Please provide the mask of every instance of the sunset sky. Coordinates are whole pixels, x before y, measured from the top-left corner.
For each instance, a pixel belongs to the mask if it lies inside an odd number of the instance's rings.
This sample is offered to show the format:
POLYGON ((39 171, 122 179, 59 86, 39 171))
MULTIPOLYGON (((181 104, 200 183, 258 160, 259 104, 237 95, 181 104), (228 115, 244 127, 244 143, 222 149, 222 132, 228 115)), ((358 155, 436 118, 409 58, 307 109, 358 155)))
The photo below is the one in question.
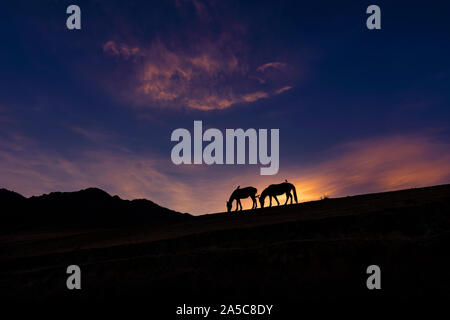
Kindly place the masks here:
POLYGON ((2 3, 0 25, 0 186, 28 196, 57 191, 72 191, 95 186, 126 199, 145 198, 175 210, 197 214, 225 211, 225 202, 236 186, 256 186, 260 193, 265 186, 287 179, 295 184, 301 201, 407 188, 450 183, 450 5, 443 1, 279 1, 209 1, 193 0, 141 1, 18 1, 2 3), (170 159, 172 131, 178 128, 193 130, 193 120, 202 120, 204 128, 280 129, 280 172, 273 176, 260 176, 259 165, 174 165, 170 159), (366 6, 375 3, 381 7, 382 30, 366 29, 366 6), (80 5, 82 17, 82 30, 66 29, 66 7, 71 4, 80 5))

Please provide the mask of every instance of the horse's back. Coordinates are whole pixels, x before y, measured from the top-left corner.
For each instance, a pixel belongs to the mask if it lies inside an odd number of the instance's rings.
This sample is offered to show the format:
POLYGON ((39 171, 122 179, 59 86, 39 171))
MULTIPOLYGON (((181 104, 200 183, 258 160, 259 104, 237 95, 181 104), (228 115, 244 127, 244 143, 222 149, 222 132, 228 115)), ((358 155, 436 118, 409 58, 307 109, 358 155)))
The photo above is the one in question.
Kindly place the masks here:
POLYGON ((241 188, 240 191, 240 195, 244 195, 248 196, 253 195, 257 193, 257 189, 253 187, 244 187, 246 188, 241 188))
POLYGON ((246 192, 250 193, 248 194, 255 193, 257 192, 257 189, 254 187, 250 187, 252 186, 244 188, 246 189, 246 192))
POLYGON ((287 182, 282 182, 284 183, 276 184, 272 184, 267 187, 264 191, 265 191, 269 194, 274 195, 280 195, 290 190, 292 185, 293 184, 291 184, 287 182))

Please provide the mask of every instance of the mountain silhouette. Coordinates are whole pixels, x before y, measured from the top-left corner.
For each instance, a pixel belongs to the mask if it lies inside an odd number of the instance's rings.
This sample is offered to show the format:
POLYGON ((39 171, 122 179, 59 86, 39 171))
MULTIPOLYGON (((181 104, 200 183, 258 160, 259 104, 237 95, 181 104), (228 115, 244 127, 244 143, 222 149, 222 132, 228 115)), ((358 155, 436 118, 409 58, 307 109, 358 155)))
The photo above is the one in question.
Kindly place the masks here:
POLYGON ((187 218, 191 215, 181 213, 162 207, 147 199, 125 200, 116 195, 112 196, 99 188, 90 188, 73 192, 55 192, 27 198, 15 192, 5 189, 0 189, 0 202, 2 209, 1 219, 2 229, 8 228, 47 227, 53 226, 58 227, 104 227, 150 223, 187 218))
POLYGON ((18 193, 3 188, 1 189, 0 190, 0 199, 2 202, 2 204, 10 204, 17 203, 26 199, 26 198, 18 193))
POLYGON ((0 216, 4 221, 7 213, 14 218, 13 229, 0 234, 0 296, 1 300, 42 301, 53 304, 57 298, 63 301, 107 301, 108 305, 130 301, 155 308, 169 302, 182 306, 188 299, 210 303, 241 303, 248 300, 257 303, 275 303, 278 310, 299 311, 298 306, 318 302, 322 308, 334 301, 347 308, 367 303, 371 307, 403 301, 449 300, 450 271, 450 184, 430 187, 319 200, 284 206, 274 206, 236 214, 224 212, 193 217, 166 209, 148 200, 123 200, 96 188, 66 193, 57 192, 37 197, 26 198, 7 190, 0 190, 1 211, 0 216), (66 267, 73 264, 79 265, 83 275, 83 288, 79 293, 66 289, 66 267), (370 290, 366 287, 367 267, 375 264, 381 268, 381 290, 370 290), (6 202, 12 211, 3 210, 6 202))

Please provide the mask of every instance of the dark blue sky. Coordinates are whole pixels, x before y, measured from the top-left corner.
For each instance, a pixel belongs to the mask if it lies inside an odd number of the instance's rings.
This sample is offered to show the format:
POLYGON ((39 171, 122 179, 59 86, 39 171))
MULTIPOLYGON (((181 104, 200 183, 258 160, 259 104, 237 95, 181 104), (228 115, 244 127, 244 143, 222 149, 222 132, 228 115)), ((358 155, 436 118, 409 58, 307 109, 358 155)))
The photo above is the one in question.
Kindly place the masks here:
POLYGON ((299 187, 304 200, 327 194, 334 196, 449 182, 450 76, 450 5, 444 1, 415 2, 411 1, 247 1, 56 1, 18 1, 2 4, 0 26, 2 49, 0 53, 0 170, 2 186, 29 195, 58 190, 68 191, 95 185, 126 198, 145 197, 175 209, 199 213, 220 210, 223 201, 238 183, 259 186, 289 178, 299 187), (192 129, 194 120, 202 120, 205 127, 226 128, 280 128, 280 174, 272 177, 259 177, 259 166, 178 166, 170 161, 170 133, 178 127, 192 129), (66 7, 71 4, 80 5, 82 15, 82 30, 66 30, 66 7), (368 30, 365 25, 367 5, 379 4, 382 16, 382 30, 368 30))

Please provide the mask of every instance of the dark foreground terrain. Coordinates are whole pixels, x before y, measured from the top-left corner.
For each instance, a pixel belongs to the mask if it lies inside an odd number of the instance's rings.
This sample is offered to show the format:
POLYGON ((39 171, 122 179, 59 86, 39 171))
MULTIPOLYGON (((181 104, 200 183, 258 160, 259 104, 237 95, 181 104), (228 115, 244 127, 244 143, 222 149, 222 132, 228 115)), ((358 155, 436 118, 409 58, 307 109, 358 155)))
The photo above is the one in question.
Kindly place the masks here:
MULTIPOLYGON (((144 299, 150 305, 161 301, 181 303, 231 302, 238 303, 275 303, 281 301, 340 301, 350 303, 373 299, 386 301, 450 299, 450 184, 432 187, 317 201, 232 214, 222 213, 197 217, 181 214, 147 203, 149 215, 156 211, 158 219, 142 218, 143 212, 136 214, 139 222, 134 224, 124 218, 127 222, 119 226, 120 213, 115 212, 114 223, 108 223, 108 210, 112 210, 109 204, 92 208, 92 204, 99 195, 109 201, 98 189, 93 189, 96 196, 89 194, 89 204, 83 204, 83 197, 75 201, 85 217, 72 226, 60 217, 55 223, 37 223, 37 217, 47 206, 40 207, 24 205, 16 212, 8 201, 7 212, 1 210, 2 218, 8 217, 8 225, 4 225, 0 239, 0 293, 2 299, 52 301, 56 299, 85 300, 144 299), (82 290, 69 291, 66 287, 66 267, 72 264, 80 265, 82 272, 82 290), (368 290, 366 286, 366 268, 373 263, 381 267, 381 290, 368 290), (103 219, 92 218, 95 223, 90 227, 88 218, 97 216, 103 219), (35 215, 29 221, 36 223, 36 227, 26 220, 28 215, 35 215), (10 217, 16 214, 21 217, 20 222, 10 217)), ((64 201, 54 208, 53 214, 65 215, 64 201)), ((125 217, 130 207, 126 202, 120 209, 125 217)))

